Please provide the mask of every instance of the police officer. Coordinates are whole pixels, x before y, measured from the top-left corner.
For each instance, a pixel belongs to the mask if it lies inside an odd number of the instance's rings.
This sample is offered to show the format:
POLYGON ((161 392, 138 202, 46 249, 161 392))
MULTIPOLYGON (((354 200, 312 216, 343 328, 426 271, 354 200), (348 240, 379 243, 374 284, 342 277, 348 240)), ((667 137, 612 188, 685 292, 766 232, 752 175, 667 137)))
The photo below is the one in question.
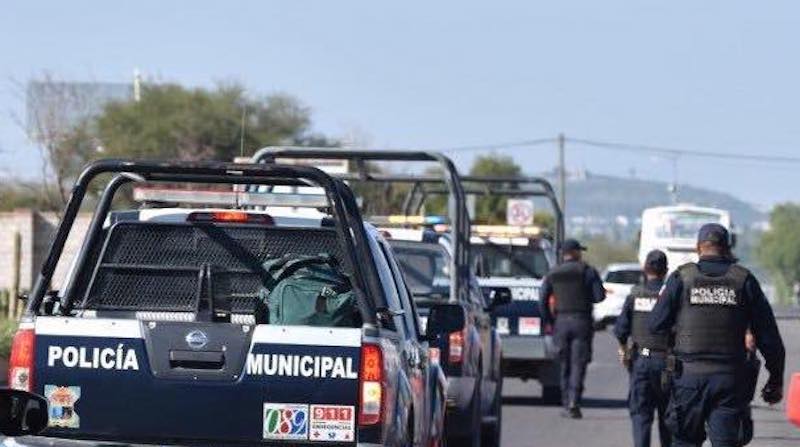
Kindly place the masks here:
POLYGON ((583 417, 580 408, 586 369, 591 359, 593 331, 593 321, 592 316, 593 304, 602 301, 606 296, 598 271, 582 261, 582 251, 587 249, 576 240, 567 238, 562 247, 564 262, 550 271, 543 282, 540 294, 540 312, 546 324, 555 324, 554 340, 560 356, 562 403, 565 407, 562 416, 577 419, 583 417), (555 302, 551 310, 550 296, 554 296, 555 302))
POLYGON ((658 412, 658 424, 661 446, 668 447, 672 444, 670 434, 665 424, 665 416, 668 400, 667 392, 662 388, 662 375, 666 367, 666 357, 670 344, 669 335, 650 333, 648 326, 649 315, 657 300, 668 270, 666 254, 659 250, 653 250, 647 255, 643 268, 645 276, 645 283, 634 287, 624 303, 622 311, 616 322, 614 333, 620 344, 619 353, 622 359, 632 361, 629 396, 629 408, 633 429, 634 447, 649 447, 651 443, 651 429, 654 418, 654 412, 658 412), (628 347, 628 338, 632 338, 632 345, 628 347))
POLYGON ((706 224, 699 229, 697 247, 700 262, 683 265, 671 275, 651 314, 649 325, 652 332, 663 333, 675 329, 674 350, 678 358, 667 414, 667 422, 673 436, 673 446, 700 446, 706 437, 706 429, 713 447, 741 446, 740 430, 747 403, 742 389, 746 386, 744 337, 749 326, 754 336, 757 347, 764 357, 769 378, 761 393, 763 399, 770 404, 778 403, 782 398, 785 351, 772 310, 756 278, 732 257, 729 232, 719 224, 706 224))

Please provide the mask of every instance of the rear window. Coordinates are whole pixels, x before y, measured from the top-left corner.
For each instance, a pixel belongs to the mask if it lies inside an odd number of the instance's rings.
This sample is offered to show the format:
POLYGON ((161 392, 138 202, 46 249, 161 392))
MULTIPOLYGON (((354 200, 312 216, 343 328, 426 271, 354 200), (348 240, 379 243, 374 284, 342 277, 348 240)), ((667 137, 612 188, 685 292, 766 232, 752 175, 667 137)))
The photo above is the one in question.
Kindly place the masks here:
POLYGON ((450 256, 440 244, 403 241, 391 241, 390 243, 403 273, 405 281, 415 298, 439 300, 446 300, 449 295, 449 276, 448 272, 450 256))
POLYGON ((475 244, 471 246, 472 255, 477 259, 479 276, 484 277, 507 277, 542 278, 549 272, 549 262, 544 251, 539 246, 523 246, 494 244, 487 241, 483 244, 475 244))
POLYGON ((326 228, 305 228, 265 227, 261 225, 122 222, 116 224, 110 229, 93 276, 78 308, 108 311, 196 312, 200 296, 212 295, 215 302, 220 299, 229 302, 232 313, 252 315, 267 283, 266 271, 263 266, 264 262, 289 254, 314 256, 324 253, 336 258, 344 273, 349 273, 348 260, 343 254, 335 230, 326 228))
POLYGON ((606 282, 621 284, 629 284, 633 285, 638 284, 643 280, 643 274, 641 270, 618 270, 616 271, 611 271, 607 272, 605 279, 606 282))

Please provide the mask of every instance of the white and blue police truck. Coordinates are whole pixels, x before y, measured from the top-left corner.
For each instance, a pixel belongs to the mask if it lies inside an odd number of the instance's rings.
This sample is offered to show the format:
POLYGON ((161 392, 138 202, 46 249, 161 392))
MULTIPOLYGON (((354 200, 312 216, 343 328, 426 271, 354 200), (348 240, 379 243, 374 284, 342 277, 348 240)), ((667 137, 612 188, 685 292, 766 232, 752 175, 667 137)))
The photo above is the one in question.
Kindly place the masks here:
POLYGON ((463 328, 464 316, 459 308, 444 306, 434 309, 423 332, 392 251, 379 233, 363 221, 350 189, 343 183, 312 167, 216 163, 179 163, 102 160, 89 165, 78 179, 13 341, 9 370, 9 386, 41 394, 48 400, 49 425, 41 435, 14 439, 18 445, 100 445, 117 444, 282 446, 287 445, 375 446, 438 445, 443 431, 445 381, 441 369, 429 353, 429 341, 463 328), (111 179, 99 197, 94 216, 65 283, 57 291, 50 288, 56 266, 92 179, 111 179), (244 184, 318 186, 325 194, 299 196, 249 193, 231 185, 244 184), (147 202, 134 209, 119 210, 115 197, 131 198, 118 192, 132 185, 147 202), (278 280, 267 267, 271 261, 318 258, 326 261, 312 265, 301 261, 282 271, 278 280), (342 280, 319 289, 309 289, 309 277, 319 278, 319 270, 342 280), (290 298, 310 295, 313 305, 307 308, 290 298), (206 191, 180 189, 187 184, 202 184, 206 191), (282 282, 303 272, 305 281, 282 282), (290 315, 301 315, 300 323, 286 323, 290 315))
POLYGON ((474 227, 471 242, 471 251, 476 263, 479 283, 486 293, 499 287, 510 289, 511 303, 494 308, 492 313, 493 323, 502 340, 503 372, 504 377, 516 377, 525 380, 534 379, 541 383, 543 400, 548 403, 557 403, 561 397, 557 351, 552 336, 552 328, 544 324, 541 317, 539 294, 544 277, 556 262, 556 252, 551 242, 542 236, 539 227, 514 227, 481 225, 474 227))

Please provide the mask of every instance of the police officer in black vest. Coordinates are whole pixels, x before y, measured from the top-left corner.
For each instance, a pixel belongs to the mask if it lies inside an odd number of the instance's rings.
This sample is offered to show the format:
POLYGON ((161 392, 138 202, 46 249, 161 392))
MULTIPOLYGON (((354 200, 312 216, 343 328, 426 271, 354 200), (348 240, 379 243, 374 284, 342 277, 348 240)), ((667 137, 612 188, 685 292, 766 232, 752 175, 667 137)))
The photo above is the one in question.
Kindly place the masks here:
POLYGON ((663 334, 652 334, 648 327, 649 316, 657 300, 668 270, 666 254, 659 250, 653 250, 647 255, 643 268, 645 276, 645 283, 634 286, 624 304, 622 311, 616 322, 614 333, 620 344, 619 354, 626 362, 631 362, 630 371, 629 409, 633 427, 634 447, 649 447, 651 443, 651 429, 654 418, 654 413, 658 412, 658 427, 662 447, 669 447, 671 443, 671 436, 665 424, 665 416, 668 400, 667 392, 662 388, 662 375, 666 367, 667 352, 670 346, 670 336, 663 334), (628 338, 632 338, 632 345, 628 346, 628 338))
POLYGON ((706 429, 713 447, 741 446, 740 432, 747 405, 746 389, 748 380, 745 370, 745 334, 749 326, 755 338, 756 345, 764 358, 769 377, 761 393, 763 400, 770 404, 778 403, 782 398, 785 351, 772 310, 756 278, 732 257, 729 232, 719 224, 706 224, 699 230, 697 247, 700 262, 685 264, 670 276, 663 292, 652 312, 649 324, 650 330, 659 334, 675 330, 674 350, 678 358, 666 420, 673 436, 673 446, 701 446, 706 436, 706 429))
POLYGON ((593 331, 592 309, 594 303, 602 301, 606 296, 598 271, 582 261, 582 251, 587 249, 576 240, 567 238, 562 247, 564 262, 550 271, 543 282, 540 294, 540 313, 545 324, 555 324, 554 340, 560 355, 562 404, 566 406, 562 416, 578 419, 582 417, 580 407, 586 370, 591 359, 593 331), (551 310, 550 295, 554 296, 555 302, 551 310))

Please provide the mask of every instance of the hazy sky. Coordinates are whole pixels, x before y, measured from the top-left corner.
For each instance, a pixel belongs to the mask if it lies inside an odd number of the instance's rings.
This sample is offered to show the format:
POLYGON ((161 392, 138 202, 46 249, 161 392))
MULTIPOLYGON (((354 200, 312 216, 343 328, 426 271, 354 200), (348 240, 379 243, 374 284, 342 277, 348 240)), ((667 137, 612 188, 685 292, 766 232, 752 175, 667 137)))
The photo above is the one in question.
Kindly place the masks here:
MULTIPOLYGON (((723 152, 800 156, 800 57, 800 3, 796 1, 751 2, 737 1, 518 1, 512 2, 418 1, 189 1, 73 2, 26 1, 3 5, 0 22, 0 176, 38 172, 38 159, 9 115, 25 113, 10 80, 25 80, 47 69, 63 79, 129 82, 136 66, 148 77, 206 87, 220 80, 240 80, 255 94, 283 91, 294 94, 314 110, 314 129, 335 136, 353 134, 379 147, 446 147, 550 137, 562 132, 575 137, 723 152)), ((679 161, 680 181, 731 192, 764 208, 778 201, 800 200, 799 164, 759 164, 686 158, 679 161)), ((568 166, 608 174, 671 179, 671 163, 651 156, 568 146, 568 166)), ((509 150, 529 173, 552 168, 555 158, 554 146, 509 150)), ((463 165, 477 152, 464 152, 454 155, 463 165)))

